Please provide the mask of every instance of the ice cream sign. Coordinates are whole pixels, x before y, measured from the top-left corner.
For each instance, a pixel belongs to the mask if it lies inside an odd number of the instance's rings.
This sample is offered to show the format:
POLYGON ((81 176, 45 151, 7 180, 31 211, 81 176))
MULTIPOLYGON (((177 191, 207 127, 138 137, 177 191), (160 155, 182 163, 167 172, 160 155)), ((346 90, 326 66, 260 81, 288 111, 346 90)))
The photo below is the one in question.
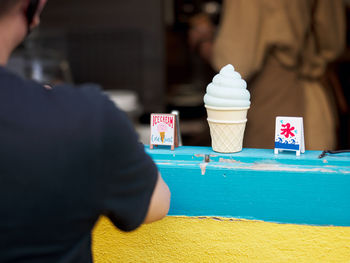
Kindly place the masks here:
POLYGON ((177 143, 176 120, 176 116, 173 114, 151 114, 151 121, 150 126, 151 124, 150 143, 150 148, 152 149, 154 144, 155 145, 164 145, 171 146, 172 151, 176 145, 177 147, 177 143))
POLYGON ((281 150, 295 151, 297 156, 305 152, 304 136, 303 125, 303 118, 299 117, 276 117, 275 141, 275 154, 278 154, 281 150))

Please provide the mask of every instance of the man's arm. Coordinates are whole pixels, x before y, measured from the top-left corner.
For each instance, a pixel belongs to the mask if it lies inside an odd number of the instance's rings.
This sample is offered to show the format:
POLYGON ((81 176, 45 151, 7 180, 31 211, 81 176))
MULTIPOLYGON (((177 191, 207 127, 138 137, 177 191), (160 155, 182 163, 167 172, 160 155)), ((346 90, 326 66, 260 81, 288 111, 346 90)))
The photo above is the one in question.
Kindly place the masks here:
POLYGON ((169 210, 170 204, 170 194, 171 196, 169 189, 167 185, 163 180, 159 172, 158 174, 158 178, 151 199, 146 217, 144 221, 144 223, 150 223, 161 219, 165 217, 167 214, 169 210))

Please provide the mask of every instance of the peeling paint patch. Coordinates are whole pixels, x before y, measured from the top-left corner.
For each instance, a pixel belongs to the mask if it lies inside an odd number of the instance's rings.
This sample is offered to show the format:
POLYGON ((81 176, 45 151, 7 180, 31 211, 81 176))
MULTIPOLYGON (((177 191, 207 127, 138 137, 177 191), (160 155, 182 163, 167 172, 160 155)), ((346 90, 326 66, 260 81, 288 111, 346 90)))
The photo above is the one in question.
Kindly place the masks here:
POLYGON ((164 167, 165 169, 167 165, 168 166, 170 167, 168 168, 175 166, 180 165, 178 166, 185 167, 197 167, 198 163, 184 163, 168 162, 156 162, 156 165, 166 166, 164 167))
POLYGON ((234 221, 246 221, 248 222, 249 220, 234 218, 226 218, 222 217, 210 216, 201 216, 197 217, 193 217, 191 218, 200 219, 207 219, 219 221, 225 221, 225 222, 229 221, 233 222, 234 221))
POLYGON ((155 162, 159 165, 172 165, 175 163, 167 162, 155 162))
POLYGON ((220 157, 219 162, 226 163, 241 163, 243 162, 232 159, 221 158, 220 157))
MULTIPOLYGON (((207 165, 210 164, 209 168, 220 168, 230 170, 244 169, 248 169, 258 171, 274 171, 297 172, 310 172, 331 173, 336 173, 340 172, 344 174, 349 174, 350 172, 349 170, 338 170, 334 168, 337 168, 333 166, 315 167, 309 167, 304 165, 302 166, 295 166, 280 164, 255 163, 248 165, 239 161, 234 160, 230 159, 222 159, 218 162, 211 161, 209 162, 204 162, 199 163, 201 170, 202 175, 205 175, 206 171, 207 165), (228 164, 237 164, 232 166, 228 164)), ((183 162, 177 163, 183 167, 197 167, 199 162, 191 162, 187 163, 183 162)), ((157 165, 172 166, 176 165, 176 162, 156 162, 157 165)))
POLYGON ((161 165, 174 165, 174 163, 172 162, 156 162, 156 164, 161 165))
POLYGON ((274 171, 281 171, 300 172, 313 172, 332 173, 336 173, 336 171, 328 169, 322 168, 305 168, 305 166, 302 167, 304 168, 298 167, 289 167, 284 165, 270 164, 262 164, 256 163, 249 167, 249 168, 253 170, 257 170, 274 171))
POLYGON ((205 175, 206 171, 206 166, 207 168, 208 163, 200 163, 201 173, 203 175, 205 175))
MULTIPOLYGON (((232 217, 212 216, 169 216, 170 215, 166 216, 169 218, 169 217, 181 219, 186 220, 200 219, 201 220, 212 220, 226 222, 235 222, 260 223, 264 223, 266 222, 262 220, 252 219, 247 219, 236 217, 232 217)), ((302 224, 290 224, 275 222, 268 222, 266 223, 273 224, 293 225, 297 226, 300 225, 302 226, 302 224)), ((328 226, 316 226, 319 227, 330 227, 328 226)))

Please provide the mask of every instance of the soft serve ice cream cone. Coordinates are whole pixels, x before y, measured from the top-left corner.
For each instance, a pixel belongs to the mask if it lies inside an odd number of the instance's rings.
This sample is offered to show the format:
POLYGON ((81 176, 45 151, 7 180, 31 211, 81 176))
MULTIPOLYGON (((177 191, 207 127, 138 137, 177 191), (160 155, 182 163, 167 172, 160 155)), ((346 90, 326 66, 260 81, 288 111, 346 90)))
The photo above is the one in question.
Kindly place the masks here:
POLYGON ((165 133, 166 132, 160 132, 161 139, 162 143, 164 143, 165 133))
POLYGON ((209 124, 213 150, 222 153, 230 153, 237 152, 242 150, 243 138, 246 123, 247 112, 250 106, 250 94, 247 88, 246 82, 242 79, 240 74, 236 72, 233 66, 229 64, 222 68, 218 74, 214 77, 212 81, 207 87, 206 93, 204 97, 204 101, 208 116, 208 124, 209 124))
POLYGON ((164 143, 165 135, 166 130, 167 132, 167 128, 166 124, 162 123, 159 123, 157 129, 161 137, 161 142, 164 143))

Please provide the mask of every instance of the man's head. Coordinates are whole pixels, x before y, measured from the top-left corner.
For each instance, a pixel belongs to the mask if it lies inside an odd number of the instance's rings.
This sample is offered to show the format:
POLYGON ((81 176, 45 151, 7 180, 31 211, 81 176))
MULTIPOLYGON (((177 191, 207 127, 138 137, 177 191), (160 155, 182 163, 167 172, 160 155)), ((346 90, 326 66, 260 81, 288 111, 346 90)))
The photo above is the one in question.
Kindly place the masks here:
POLYGON ((0 0, 0 60, 0 64, 6 63, 7 59, 12 51, 18 44, 22 42, 29 31, 39 25, 40 21, 40 15, 42 10, 45 5, 47 0, 0 0))

